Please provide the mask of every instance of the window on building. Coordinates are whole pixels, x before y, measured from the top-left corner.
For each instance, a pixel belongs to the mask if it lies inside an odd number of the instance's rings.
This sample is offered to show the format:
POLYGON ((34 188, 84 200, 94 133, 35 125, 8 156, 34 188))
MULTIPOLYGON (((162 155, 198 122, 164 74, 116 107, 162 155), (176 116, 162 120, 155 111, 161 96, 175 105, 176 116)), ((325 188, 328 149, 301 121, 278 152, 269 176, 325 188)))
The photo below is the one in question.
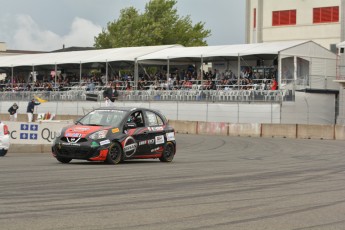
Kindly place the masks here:
POLYGON ((332 7, 328 7, 314 8, 313 11, 313 23, 326 23, 335 22, 339 22, 339 6, 334 6, 332 7))
POLYGON ((296 10, 285 10, 283 11, 273 11, 272 14, 272 26, 292 25, 296 25, 296 10))

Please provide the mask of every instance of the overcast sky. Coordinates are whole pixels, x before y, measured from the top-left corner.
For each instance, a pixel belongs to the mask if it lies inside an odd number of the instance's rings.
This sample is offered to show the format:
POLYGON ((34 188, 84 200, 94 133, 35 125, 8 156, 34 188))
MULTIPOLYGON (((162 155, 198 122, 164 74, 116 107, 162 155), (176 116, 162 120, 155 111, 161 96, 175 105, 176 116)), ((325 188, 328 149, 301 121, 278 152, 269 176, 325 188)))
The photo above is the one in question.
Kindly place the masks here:
MULTIPOLYGON (((5 42, 8 49, 50 51, 62 48, 64 43, 66 47, 75 46, 93 46, 95 37, 106 27, 108 22, 113 21, 118 19, 121 9, 132 6, 139 10, 140 13, 144 13, 145 5, 150 0, 0 0, 1 11, 0 16, 0 42, 5 42)), ((199 22, 205 22, 205 29, 210 29, 212 34, 207 40, 208 45, 241 44, 245 42, 245 0, 177 0, 176 6, 179 16, 191 15, 193 25, 199 22)))

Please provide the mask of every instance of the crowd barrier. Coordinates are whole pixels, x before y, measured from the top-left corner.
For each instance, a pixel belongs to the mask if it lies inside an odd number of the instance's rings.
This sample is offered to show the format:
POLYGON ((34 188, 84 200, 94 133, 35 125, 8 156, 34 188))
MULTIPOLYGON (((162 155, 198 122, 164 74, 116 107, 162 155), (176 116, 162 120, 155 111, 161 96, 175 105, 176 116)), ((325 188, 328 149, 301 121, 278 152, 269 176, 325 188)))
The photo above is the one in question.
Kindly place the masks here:
MULTIPOLYGON (((169 122, 175 129, 176 133, 186 134, 203 135, 237 136, 250 137, 275 138, 315 139, 326 140, 345 140, 345 126, 337 125, 316 125, 294 124, 235 124, 223 122, 207 122, 171 120, 169 122)), ((69 116, 69 120, 53 120, 28 123, 24 121, 10 122, 12 121, 6 121, 10 131, 11 139, 11 146, 9 152, 35 152, 46 153, 51 151, 51 147, 54 139, 61 131, 62 127, 72 124, 74 120, 78 118, 78 116, 69 116)))
MULTIPOLYGON (((239 102, 270 101, 274 102, 291 101, 295 100, 291 90, 286 89, 272 90, 252 89, 248 90, 235 88, 226 90, 225 89, 213 90, 190 89, 168 90, 118 90, 118 100, 121 101, 199 101, 222 102, 239 102)), ((103 90, 88 91, 79 89, 73 89, 75 90, 61 91, 16 91, 18 92, 6 91, 0 92, 0 99, 3 101, 26 101, 30 98, 34 98, 38 97, 43 100, 52 101, 104 101, 103 94, 103 90)))

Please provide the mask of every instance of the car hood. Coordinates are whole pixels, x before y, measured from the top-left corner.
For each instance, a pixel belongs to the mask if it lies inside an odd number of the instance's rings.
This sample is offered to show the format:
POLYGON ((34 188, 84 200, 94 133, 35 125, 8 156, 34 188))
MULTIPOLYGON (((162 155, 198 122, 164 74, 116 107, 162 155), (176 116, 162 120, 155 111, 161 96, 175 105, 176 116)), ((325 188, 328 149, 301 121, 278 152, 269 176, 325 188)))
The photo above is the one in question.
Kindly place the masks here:
POLYGON ((97 131, 105 129, 109 129, 111 127, 97 126, 90 126, 78 125, 74 125, 67 128, 64 133, 64 136, 69 137, 82 137, 82 138, 87 136, 88 135, 97 131))

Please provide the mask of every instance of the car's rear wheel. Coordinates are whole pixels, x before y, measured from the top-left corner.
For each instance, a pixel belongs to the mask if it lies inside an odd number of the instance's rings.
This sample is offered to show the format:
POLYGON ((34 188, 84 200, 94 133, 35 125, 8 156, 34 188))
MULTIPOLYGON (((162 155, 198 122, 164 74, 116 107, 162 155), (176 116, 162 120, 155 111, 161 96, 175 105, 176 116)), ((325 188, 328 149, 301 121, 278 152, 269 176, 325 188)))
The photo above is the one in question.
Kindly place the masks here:
POLYGON ((3 156, 5 156, 7 154, 7 150, 3 149, 1 150, 0 151, 0 157, 3 156))
POLYGON ((167 143, 165 147, 164 151, 162 155, 159 159, 160 161, 165 162, 171 162, 173 160, 175 153, 175 145, 171 142, 167 142, 167 143))
POLYGON ((111 164, 116 164, 120 163, 123 159, 123 152, 121 147, 119 143, 114 143, 110 145, 109 149, 105 162, 111 164))
POLYGON ((59 162, 64 163, 69 163, 72 159, 71 158, 61 157, 57 156, 56 158, 59 162))

